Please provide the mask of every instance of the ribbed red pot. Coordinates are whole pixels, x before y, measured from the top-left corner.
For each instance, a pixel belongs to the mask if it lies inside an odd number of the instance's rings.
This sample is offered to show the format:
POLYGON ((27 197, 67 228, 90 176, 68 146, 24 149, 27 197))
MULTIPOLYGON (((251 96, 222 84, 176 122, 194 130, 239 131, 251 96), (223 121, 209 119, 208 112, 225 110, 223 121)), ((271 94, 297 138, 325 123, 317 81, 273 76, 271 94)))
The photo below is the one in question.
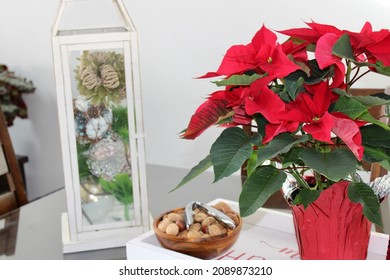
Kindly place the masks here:
POLYGON ((349 182, 343 181, 334 184, 326 190, 322 191, 319 198, 305 209, 302 205, 295 205, 291 206, 293 215, 295 228, 301 259, 308 260, 331 260, 342 259, 347 260, 366 259, 372 223, 362 214, 362 206, 358 203, 352 202, 348 197, 348 186, 349 182))

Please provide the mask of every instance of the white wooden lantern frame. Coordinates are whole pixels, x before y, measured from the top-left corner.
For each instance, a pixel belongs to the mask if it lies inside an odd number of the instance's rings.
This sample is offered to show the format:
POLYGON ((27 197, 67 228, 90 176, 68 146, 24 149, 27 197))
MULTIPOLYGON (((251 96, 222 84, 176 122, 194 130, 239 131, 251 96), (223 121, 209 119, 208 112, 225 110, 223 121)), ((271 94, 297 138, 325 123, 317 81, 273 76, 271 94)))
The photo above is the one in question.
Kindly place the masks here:
POLYGON ((56 84, 58 112, 60 128, 60 133, 68 211, 62 218, 64 253, 113 247, 124 246, 127 240, 148 230, 149 226, 145 163, 145 154, 139 69, 137 32, 126 10, 122 0, 112 0, 116 8, 124 26, 92 29, 60 30, 62 18, 67 5, 71 0, 61 0, 57 17, 52 30, 52 45, 56 84), (134 214, 132 220, 108 223, 90 224, 85 223, 82 212, 80 192, 80 180, 78 167, 72 93, 76 89, 72 83, 72 74, 71 61, 74 53, 80 53, 86 50, 91 51, 118 50, 123 51, 125 69, 126 89, 126 98, 128 113, 129 143, 131 158, 131 164, 134 204, 134 214))

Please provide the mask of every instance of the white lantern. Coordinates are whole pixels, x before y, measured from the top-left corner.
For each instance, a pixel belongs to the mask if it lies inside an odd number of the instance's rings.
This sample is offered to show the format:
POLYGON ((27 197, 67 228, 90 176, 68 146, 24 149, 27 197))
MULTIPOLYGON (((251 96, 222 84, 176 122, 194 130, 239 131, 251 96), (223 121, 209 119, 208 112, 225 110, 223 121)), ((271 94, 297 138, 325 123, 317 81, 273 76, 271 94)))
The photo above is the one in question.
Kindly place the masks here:
POLYGON ((127 240, 148 230, 149 220, 146 186, 144 139, 141 104, 137 32, 121 0, 107 1, 98 0, 82 1, 62 0, 52 32, 52 42, 63 161, 68 212, 62 216, 64 253, 105 248, 124 246, 127 240), (106 18, 110 21, 104 26, 106 18), (94 14, 98 19, 93 19, 94 14))

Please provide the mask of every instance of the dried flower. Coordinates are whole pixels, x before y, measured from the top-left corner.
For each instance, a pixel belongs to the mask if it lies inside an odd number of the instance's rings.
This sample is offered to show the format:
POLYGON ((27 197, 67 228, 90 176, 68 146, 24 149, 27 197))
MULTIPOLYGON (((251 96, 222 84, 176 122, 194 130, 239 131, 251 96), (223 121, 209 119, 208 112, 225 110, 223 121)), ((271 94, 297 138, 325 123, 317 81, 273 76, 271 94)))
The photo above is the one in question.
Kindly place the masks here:
POLYGON ((124 94, 126 87, 124 60, 123 55, 115 52, 101 51, 84 51, 82 55, 79 59, 80 63, 75 70, 75 78, 78 82, 77 88, 80 94, 96 106, 102 106, 109 108, 120 103, 127 96, 124 94))
POLYGON ((96 70, 93 66, 89 65, 81 71, 80 79, 82 80, 82 85, 91 90, 92 89, 97 86, 101 84, 101 83, 100 79, 96 70))
POLYGON ((104 64, 104 65, 100 67, 101 75, 103 82, 103 86, 108 89, 114 89, 120 85, 118 74, 115 70, 111 65, 104 64))

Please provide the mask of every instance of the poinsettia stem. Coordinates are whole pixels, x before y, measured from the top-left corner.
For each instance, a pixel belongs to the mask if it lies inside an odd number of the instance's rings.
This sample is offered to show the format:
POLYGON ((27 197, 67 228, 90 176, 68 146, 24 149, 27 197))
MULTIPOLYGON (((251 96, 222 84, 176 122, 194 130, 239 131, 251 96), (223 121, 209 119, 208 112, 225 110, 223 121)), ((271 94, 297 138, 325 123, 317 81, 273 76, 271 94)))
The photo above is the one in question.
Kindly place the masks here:
POLYGON ((346 60, 347 67, 346 76, 346 83, 348 86, 350 82, 351 68, 351 62, 350 60, 346 60))
POLYGON ((354 81, 358 75, 360 70, 360 67, 357 67, 357 70, 356 70, 354 75, 352 79, 350 80, 353 81, 354 81))
POLYGON ((322 182, 321 177, 321 173, 320 175, 317 171, 313 171, 316 183, 314 190, 315 189, 323 190, 322 182))
POLYGON ((297 168, 295 164, 292 164, 292 168, 293 167, 290 171, 290 174, 295 178, 297 182, 300 186, 305 188, 310 189, 310 186, 308 184, 302 177, 299 173, 297 168))
MULTIPOLYGON (((295 170, 297 173, 300 169, 301 170, 300 173, 303 173, 311 168, 307 167, 308 166, 297 166, 296 165, 295 170)), ((280 170, 284 170, 290 172, 293 170, 291 167, 287 167, 285 168, 279 168, 280 170)), ((281 160, 280 163, 282 162, 281 160)))
POLYGON ((365 75, 369 73, 370 71, 371 73, 371 70, 367 70, 367 71, 363 73, 359 76, 353 80, 349 83, 348 88, 349 88, 357 81, 365 75))

